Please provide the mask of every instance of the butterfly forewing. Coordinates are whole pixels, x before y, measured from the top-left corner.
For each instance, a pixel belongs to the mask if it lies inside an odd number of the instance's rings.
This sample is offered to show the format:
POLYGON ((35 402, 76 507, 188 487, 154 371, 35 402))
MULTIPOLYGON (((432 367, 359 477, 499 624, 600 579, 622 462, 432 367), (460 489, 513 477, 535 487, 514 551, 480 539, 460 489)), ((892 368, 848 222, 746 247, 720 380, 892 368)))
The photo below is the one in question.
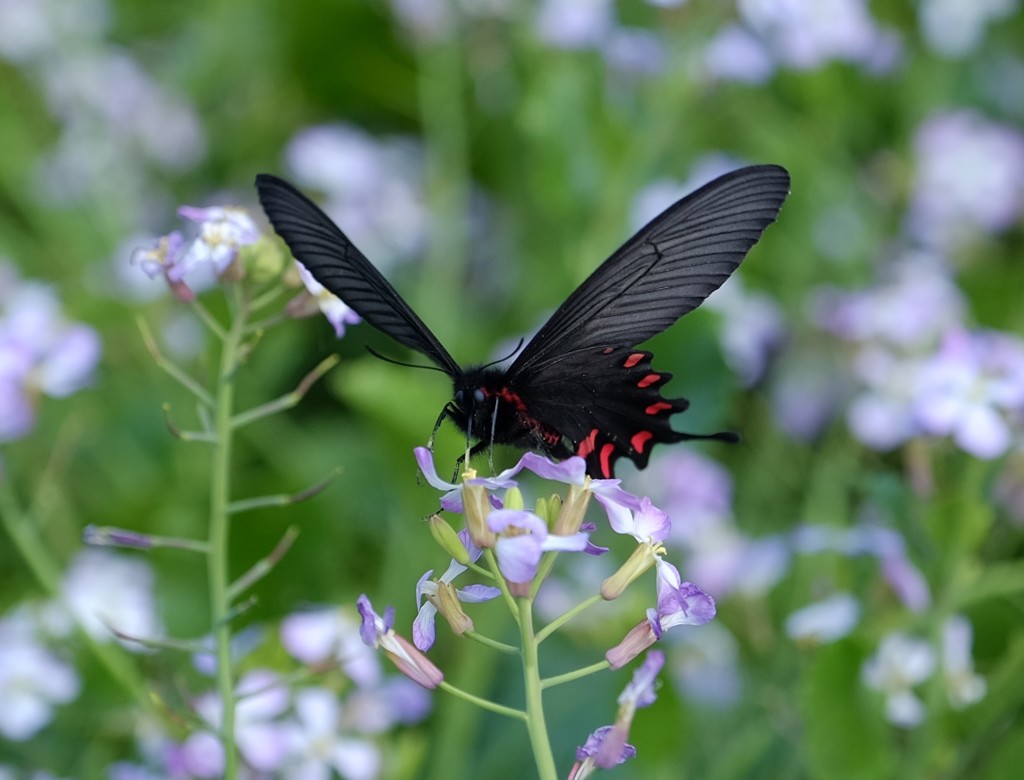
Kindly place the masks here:
POLYGON ((460 368, 441 343, 380 273, 321 209, 300 192, 283 180, 268 174, 258 174, 256 184, 260 202, 275 230, 285 241, 293 254, 327 290, 340 298, 370 324, 401 343, 428 356, 451 376, 460 374, 460 368))
POLYGON ((790 188, 789 173, 777 165, 750 166, 722 176, 677 202, 639 231, 585 280, 550 318, 509 369, 510 382, 540 382, 546 370, 560 371, 559 365, 568 355, 615 347, 632 347, 658 334, 701 303, 729 277, 778 214, 790 188))

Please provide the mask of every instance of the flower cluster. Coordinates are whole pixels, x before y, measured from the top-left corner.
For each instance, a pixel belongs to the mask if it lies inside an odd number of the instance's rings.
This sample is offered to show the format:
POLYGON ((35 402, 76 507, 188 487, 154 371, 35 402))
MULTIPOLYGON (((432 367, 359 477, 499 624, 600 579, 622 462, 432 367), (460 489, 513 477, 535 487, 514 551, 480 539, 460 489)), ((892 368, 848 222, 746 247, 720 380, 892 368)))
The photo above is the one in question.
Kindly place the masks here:
MULTIPOLYGON (((884 694, 887 719, 895 725, 908 728, 921 724, 926 714, 926 706, 914 692, 914 687, 931 678, 937 665, 935 648, 928 642, 900 632, 895 632, 884 636, 875 654, 866 661, 862 668, 862 679, 867 686, 884 694)), ((975 674, 971 655, 972 631, 971 625, 963 615, 953 615, 943 625, 941 651, 943 683, 950 706, 959 710, 979 701, 986 693, 987 685, 984 679, 975 674)))
POLYGON ((179 215, 197 224, 197 235, 187 242, 181 232, 175 231, 157 239, 149 246, 136 249, 132 255, 132 262, 140 267, 151 278, 163 276, 177 296, 184 301, 192 301, 197 289, 201 289, 228 272, 237 257, 241 247, 254 244, 260 237, 260 233, 248 212, 240 208, 217 206, 206 208, 184 206, 179 209, 179 215))
MULTIPOLYGON (((77 625, 99 643, 110 642, 117 636, 149 639, 159 636, 162 630, 157 617, 153 589, 153 572, 144 560, 104 550, 85 549, 72 559, 60 583, 60 597, 41 602, 25 602, 0 618, 0 698, 6 703, 0 712, 0 732, 6 739, 19 741, 29 739, 50 723, 57 705, 68 703, 77 697, 81 685, 77 672, 59 652, 77 625)), ((124 647, 137 651, 143 648, 138 642, 126 641, 124 647)))
POLYGON ((998 235, 1010 229, 1024 213, 1024 134, 1018 128, 992 121, 975 110, 960 109, 934 114, 918 127, 914 139, 915 173, 908 220, 908 231, 917 240, 931 247, 942 248, 963 244, 980 234, 998 235))
POLYGON ((885 71, 893 67, 900 54, 901 44, 895 31, 880 26, 872 17, 865 0, 791 0, 782 3, 775 0, 740 0, 738 6, 741 22, 725 26, 709 43, 704 56, 706 69, 713 77, 759 84, 769 79, 778 68, 813 70, 835 60, 857 64, 871 72, 885 71))
POLYGON ((68 321, 62 313, 59 301, 51 288, 40 283, 20 279, 12 266, 0 259, 0 443, 20 438, 32 430, 36 417, 36 404, 41 393, 55 398, 67 396, 89 384, 100 357, 100 339, 92 327, 68 321))
MULTIPOLYGON (((413 626, 413 644, 394 631, 394 609, 379 615, 364 595, 359 601, 364 642, 383 651, 405 675, 427 689, 442 685, 443 673, 423 654, 435 643, 435 616, 444 616, 455 635, 467 635, 493 645, 493 640, 481 639, 463 605, 504 597, 511 603, 531 605, 549 572, 555 552, 600 556, 608 551, 590 541, 598 526, 584 520, 591 497, 600 505, 613 532, 635 539, 636 545, 628 560, 585 601, 553 621, 552 629, 593 604, 616 599, 652 566, 656 569, 656 600, 643 619, 616 645, 607 650, 602 668, 618 669, 632 661, 677 625, 703 625, 715 617, 715 601, 695 584, 683 580, 676 568, 666 560, 664 543, 672 527, 667 515, 645 498, 639 498, 623 490, 618 479, 592 479, 586 475, 584 459, 575 457, 556 463, 534 453, 526 453, 515 466, 487 479, 468 471, 460 483, 449 483, 437 475, 431 451, 417 447, 415 457, 428 483, 443 492, 441 507, 464 515, 466 527, 457 533, 438 515, 430 520, 435 539, 453 558, 444 575, 434 579, 430 570, 417 582, 416 595, 420 608, 413 626), (516 477, 525 471, 568 487, 565 496, 539 500, 533 510, 527 510, 516 477), (469 571, 492 579, 494 585, 472 584, 456 589, 452 581, 469 571), (489 568, 477 564, 485 554, 489 568)), ((595 767, 609 767, 636 753, 625 741, 635 709, 653 702, 653 681, 665 660, 661 652, 652 651, 621 700, 617 722, 594 733, 580 750, 574 777, 584 777, 595 767)), ((520 624, 531 617, 515 612, 520 624)), ((532 627, 524 635, 533 637, 532 627)))
POLYGON ((137 217, 159 186, 145 174, 148 168, 179 172, 197 163, 206 152, 206 138, 197 112, 182 96, 153 76, 125 47, 111 45, 114 14, 109 0, 41 0, 32 3, 0 2, 0 57, 18 67, 38 88, 57 125, 58 137, 41 161, 36 175, 48 198, 63 202, 100 199, 137 217))
MULTIPOLYGON (((305 778, 324 777, 335 771, 342 777, 371 779, 380 776, 385 758, 377 738, 397 725, 417 723, 429 714, 431 703, 427 693, 404 678, 384 675, 378 657, 360 641, 359 622, 349 613, 336 609, 322 608, 288 615, 280 625, 280 643, 288 654, 316 676, 298 686, 277 671, 263 667, 250 668, 237 682, 235 740, 245 765, 256 774, 305 778)), ((193 731, 183 740, 172 739, 157 723, 140 723, 137 734, 142 763, 123 761, 111 767, 111 777, 160 776, 214 778, 223 776, 225 762, 224 749, 216 733, 222 717, 219 697, 213 691, 196 695, 189 704, 193 715, 206 725, 193 731)), ((261 633, 251 650, 265 641, 261 633)), ((208 658, 196 665, 207 668, 208 658)))
POLYGON ((965 304, 944 267, 928 255, 910 255, 895 266, 889 280, 871 289, 852 292, 824 291, 817 302, 819 324, 856 348, 850 366, 859 387, 848 405, 847 419, 853 435, 871 448, 887 451, 916 436, 949 436, 963 451, 980 458, 997 458, 1020 441, 1024 412, 1024 341, 1008 333, 967 329, 961 322, 965 304))

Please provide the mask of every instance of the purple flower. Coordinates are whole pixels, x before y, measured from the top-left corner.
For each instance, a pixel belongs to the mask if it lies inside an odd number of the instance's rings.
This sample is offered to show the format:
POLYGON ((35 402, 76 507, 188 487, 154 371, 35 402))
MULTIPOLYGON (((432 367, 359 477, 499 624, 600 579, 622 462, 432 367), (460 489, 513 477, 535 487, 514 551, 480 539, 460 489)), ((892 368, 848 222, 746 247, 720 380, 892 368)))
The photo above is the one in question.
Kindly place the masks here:
MULTIPOLYGON (((276 673, 265 669, 255 669, 243 675, 236 686, 238 699, 235 712, 235 740, 241 754, 249 765, 260 772, 273 772, 283 766, 290 752, 291 734, 288 724, 279 718, 288 708, 289 694, 287 687, 276 673)), ((223 770, 223 753, 213 731, 200 731, 192 734, 182 746, 186 763, 194 774, 200 777, 219 777, 223 770)), ((209 693, 198 698, 194 705, 197 713, 215 730, 219 727, 224 712, 217 694, 209 693)))
POLYGON ((1008 450, 1014 438, 1010 425, 1011 420, 1019 420, 1024 409, 1024 342, 1010 335, 992 331, 972 332, 955 330, 947 333, 938 352, 921 367, 914 399, 916 417, 924 431, 933 435, 951 435, 961 449, 979 458, 997 458, 1008 450))
POLYGON ((705 48, 703 56, 705 68, 712 77, 752 84, 763 84, 775 74, 775 64, 773 58, 761 40, 741 25, 730 24, 718 31, 705 48))
MULTIPOLYGON (((415 646, 420 650, 426 651, 433 645, 435 638, 434 620, 438 610, 439 582, 448 585, 459 575, 469 568, 453 560, 446 571, 438 581, 429 580, 432 571, 426 572, 417 584, 416 597, 420 608, 413 625, 413 638, 415 646)), ((455 591, 458 600, 467 603, 478 603, 490 600, 502 594, 499 588, 478 584, 474 584, 455 591)), ((470 541, 468 531, 459 532, 459 537, 470 554, 471 561, 475 562, 483 552, 470 541)))
MULTIPOLYGON (((421 471, 429 484, 437 489, 447 491, 441 500, 441 506, 446 510, 458 513, 463 512, 462 492, 465 485, 481 486, 487 490, 506 490, 518 484, 513 478, 525 469, 543 478, 578 487, 590 492, 604 508, 610 519, 615 518, 620 522, 627 523, 630 510, 639 506, 639 499, 621 488, 619 479, 591 479, 587 477, 585 459, 575 456, 557 463, 534 452, 525 452, 517 464, 492 477, 475 477, 465 480, 461 484, 447 482, 438 476, 434 465, 432 452, 425 447, 416 447, 414 454, 421 471)), ((502 503, 491 496, 491 506, 500 507, 502 503)))
POLYGON ((582 49, 601 45, 614 28, 615 23, 611 0, 543 0, 537 14, 536 27, 538 38, 549 45, 565 49, 582 49))
POLYGON ((611 67, 620 73, 631 75, 652 75, 664 72, 667 60, 666 46, 662 38, 652 31, 641 28, 618 27, 613 30, 602 48, 606 60, 611 67))
POLYGON ((674 641, 671 671, 676 685, 687 698, 716 709, 724 709, 736 703, 741 697, 743 690, 743 681, 739 666, 739 643, 731 632, 719 622, 710 622, 699 631, 681 633, 674 641))
POLYGON ((840 528, 821 525, 802 525, 790 534, 790 543, 795 551, 802 554, 817 554, 823 552, 834 552, 846 556, 871 555, 880 560, 883 576, 903 603, 914 612, 922 612, 930 603, 930 592, 926 581, 921 573, 906 556, 905 545, 901 536, 891 529, 869 524, 863 524, 849 528, 840 528))
POLYGON ((608 651, 605 656, 613 669, 620 668, 663 637, 665 631, 679 625, 702 625, 715 618, 716 610, 714 599, 693 583, 682 581, 677 568, 659 557, 656 562, 657 568, 657 609, 647 609, 647 619, 636 625, 618 645, 608 651))
POLYGON ((660 639, 664 631, 678 625, 702 625, 715 618, 716 610, 714 599, 693 583, 681 581, 680 573, 674 566, 660 558, 657 563, 657 611, 648 609, 648 619, 656 635, 660 639))
MULTIPOLYGON (((609 725, 600 727, 589 735, 584 745, 578 748, 576 752, 577 761, 570 772, 569 780, 582 780, 595 772, 598 768, 597 758, 604 750, 605 742, 612 737, 613 726, 609 725)), ((630 744, 618 744, 619 751, 617 756, 604 758, 605 762, 612 761, 607 766, 622 764, 627 760, 636 756, 636 748, 630 744)))
POLYGON ((358 598, 357 607, 362 618, 361 636, 367 646, 383 650, 400 671, 422 687, 430 689, 436 688, 443 680, 443 674, 425 655, 393 630, 394 616, 394 608, 389 606, 382 617, 375 612, 369 600, 364 594, 358 598))
POLYGON ((296 265, 302 282, 309 294, 315 301, 317 306, 335 330, 337 338, 343 338, 345 331, 345 326, 349 324, 357 324, 361 322, 360 316, 339 298, 321 285, 300 262, 296 261, 296 265))
POLYGON ((584 777, 590 774, 594 768, 610 768, 636 755, 636 749, 626 742, 637 709, 649 706, 656 700, 655 683, 665 661, 664 653, 652 650, 635 672, 631 680, 617 700, 619 705, 614 724, 609 727, 602 727, 589 736, 584 746, 577 749, 578 764, 569 776, 573 778, 584 777))
POLYGON ((974 111, 960 110, 933 116, 919 128, 914 142, 916 170, 908 226, 912 235, 930 245, 937 246, 960 243, 974 232, 1002 233, 1019 220, 1024 202, 1024 134, 1012 127, 992 122, 974 111))
POLYGON ((170 269, 177 266, 185 245, 184 238, 180 231, 173 231, 168 234, 152 240, 149 246, 136 247, 132 250, 130 262, 140 268, 148 276, 152 279, 162 276, 167 276, 170 269))
POLYGON ((324 209, 373 263, 383 270, 396 261, 410 257, 420 251, 426 239, 430 219, 424 204, 424 153, 420 142, 411 138, 395 137, 379 140, 356 126, 340 123, 304 128, 290 140, 286 152, 289 166, 299 183, 326 194, 324 209))
POLYGON ((850 342, 872 342, 907 351, 923 350, 933 347, 945 331, 962 323, 965 309, 964 298, 942 257, 927 251, 905 252, 899 260, 888 267, 881 282, 866 290, 844 291, 833 288, 824 288, 816 293, 812 302, 815 318, 819 326, 836 336, 850 342))
POLYGON ((679 446, 653 460, 647 469, 636 476, 643 491, 657 494, 658 503, 670 517, 677 518, 671 526, 671 540, 692 546, 713 529, 731 522, 733 488, 731 475, 718 463, 694 451, 679 446))
POLYGON ((418 723, 431 712, 432 699, 428 690, 404 676, 390 676, 379 686, 372 688, 361 688, 352 692, 347 699, 343 715, 346 727, 363 734, 371 735, 384 733, 397 725, 418 723))
POLYGON ((241 247, 255 243, 260 237, 260 233, 248 212, 242 208, 216 206, 205 208, 183 206, 178 209, 179 215, 199 224, 199 235, 188 248, 167 271, 168 279, 173 282, 184 282, 185 276, 199 268, 210 267, 217 276, 223 274, 235 259, 241 247))
POLYGON ((648 653, 640 667, 636 669, 630 682, 619 697, 618 702, 621 707, 627 707, 633 710, 650 706, 656 700, 655 689, 655 684, 657 677, 665 663, 665 655, 662 651, 653 650, 648 653))
POLYGON ((639 542, 662 542, 667 538, 671 529, 671 523, 666 513, 653 505, 649 498, 645 497, 640 500, 638 508, 634 511, 627 514, 616 514, 615 518, 610 518, 612 528, 616 533, 631 535, 639 542))
POLYGON ((347 612, 337 608, 323 608, 310 611, 293 613, 282 621, 280 631, 283 647, 297 660, 310 665, 319 665, 330 660, 339 663, 347 676, 360 687, 374 687, 380 684, 383 676, 377 656, 362 640, 360 634, 361 623, 354 620, 347 612))
POLYGON ((962 57, 976 51, 983 41, 987 25, 994 21, 1009 17, 1018 10, 1020 0, 923 0, 919 5, 919 23, 924 37, 930 46, 941 55, 951 58, 962 57))
POLYGON ((708 299, 708 306, 722 315, 720 338, 727 363, 739 376, 746 386, 753 386, 766 371, 771 357, 780 347, 786 334, 786 329, 782 314, 774 299, 764 293, 745 291, 738 277, 732 277, 713 295, 708 299))
POLYGON ((12 267, 0 262, 0 343, 0 442, 17 439, 30 432, 35 422, 35 404, 40 393, 55 397, 64 397, 88 385, 101 355, 99 338, 91 327, 66 321, 60 309, 60 303, 50 288, 40 283, 20 280, 12 267))
POLYGON ((495 547, 499 568, 507 580, 514 583, 529 583, 535 576, 543 551, 582 551, 587 548, 588 534, 581 532, 565 536, 550 533, 544 520, 535 514, 524 510, 499 509, 491 512, 487 519, 490 530, 499 535, 495 547))
POLYGON ((450 483, 440 478, 437 473, 433 461, 433 452, 425 447, 416 447, 413 452, 422 473, 429 484, 437 489, 447 491, 440 501, 442 508, 460 514, 463 510, 462 494, 463 488, 466 484, 480 485, 489 490, 505 489, 516 486, 516 482, 511 478, 522 470, 522 460, 515 466, 489 478, 474 478, 458 483, 450 483))
POLYGON ((748 27, 758 35, 779 63, 801 70, 817 69, 833 59, 862 64, 875 71, 892 64, 895 44, 892 33, 879 28, 869 12, 864 0, 788 0, 784 3, 773 0, 739 0, 739 11, 748 27))

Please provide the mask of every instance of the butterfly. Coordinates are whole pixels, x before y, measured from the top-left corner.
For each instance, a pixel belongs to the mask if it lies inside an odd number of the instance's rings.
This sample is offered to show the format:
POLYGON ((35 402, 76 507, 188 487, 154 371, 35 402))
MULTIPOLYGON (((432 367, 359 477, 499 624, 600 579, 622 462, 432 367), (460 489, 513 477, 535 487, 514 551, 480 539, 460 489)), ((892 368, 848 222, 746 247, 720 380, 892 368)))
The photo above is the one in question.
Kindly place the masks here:
POLYGON ((736 439, 734 434, 695 435, 674 431, 669 418, 689 407, 685 398, 664 398, 660 389, 673 375, 652 369, 652 352, 636 348, 698 306, 730 276, 778 214, 790 190, 790 174, 778 165, 757 165, 729 172, 687 195, 649 222, 603 263, 556 310, 506 370, 490 365, 461 367, 392 286, 323 211, 288 182, 267 173, 256 177, 259 200, 272 226, 315 279, 377 329, 433 361, 453 381, 453 398, 443 409, 434 433, 446 416, 476 442, 467 456, 494 444, 509 444, 560 459, 576 455, 583 457, 590 477, 611 479, 617 459, 625 457, 644 469, 654 445, 698 438, 736 439))

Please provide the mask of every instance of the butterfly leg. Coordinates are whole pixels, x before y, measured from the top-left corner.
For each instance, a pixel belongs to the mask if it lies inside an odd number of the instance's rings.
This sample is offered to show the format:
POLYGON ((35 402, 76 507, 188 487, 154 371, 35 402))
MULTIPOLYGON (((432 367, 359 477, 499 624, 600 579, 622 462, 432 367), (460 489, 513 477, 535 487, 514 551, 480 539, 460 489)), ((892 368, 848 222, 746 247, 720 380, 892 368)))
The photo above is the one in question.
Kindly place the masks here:
POLYGON ((449 402, 442 410, 436 421, 429 439, 427 443, 427 449, 432 452, 435 440, 438 432, 446 417, 451 417, 453 413, 453 405, 449 402))
MULTIPOLYGON (((456 468, 451 481, 454 483, 457 479, 460 471, 464 463, 468 465, 470 458, 478 453, 491 443, 487 441, 481 440, 471 447, 463 454, 458 457, 456 461, 456 468)), ((492 473, 493 471, 493 464, 492 466, 492 473)))

